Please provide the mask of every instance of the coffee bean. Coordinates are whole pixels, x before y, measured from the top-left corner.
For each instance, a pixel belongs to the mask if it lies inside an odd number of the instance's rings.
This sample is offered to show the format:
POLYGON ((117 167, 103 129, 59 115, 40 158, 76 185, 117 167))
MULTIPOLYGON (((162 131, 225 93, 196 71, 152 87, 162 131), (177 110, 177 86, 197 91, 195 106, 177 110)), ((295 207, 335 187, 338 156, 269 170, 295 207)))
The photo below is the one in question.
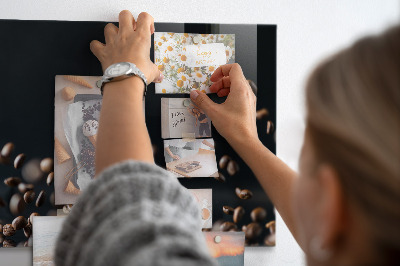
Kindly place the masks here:
POLYGON ((225 232, 230 230, 234 228, 237 228, 236 224, 235 224, 231 222, 225 222, 221 224, 220 229, 220 230, 225 232))
POLYGON ((242 218, 245 212, 244 208, 240 206, 239 206, 235 208, 233 215, 233 219, 234 223, 238 223, 242 218))
POLYGON ((269 120, 267 123, 267 126, 266 133, 269 134, 273 133, 274 129, 274 126, 273 122, 269 120))
POLYGON ((36 207, 39 207, 43 205, 45 201, 45 197, 46 195, 44 190, 42 190, 39 194, 36 201, 36 207))
POLYGON ((217 180, 221 182, 226 182, 226 178, 225 177, 222 173, 218 172, 218 176, 214 178, 217 180))
POLYGON ((51 158, 44 158, 40 163, 40 168, 44 173, 48 173, 52 171, 54 166, 53 161, 53 159, 51 158))
POLYGON ((234 209, 232 207, 228 206, 223 206, 223 211, 225 214, 232 215, 234 213, 234 209))
POLYGON ((28 238, 32 235, 32 225, 28 224, 23 228, 24 235, 28 238))
POLYGON ((276 225, 275 221, 271 221, 269 222, 264 226, 268 229, 269 229, 271 234, 275 234, 276 230, 276 225))
POLYGON ((40 161, 37 159, 32 159, 27 162, 22 169, 22 175, 24 179, 28 182, 32 183, 40 181, 43 175, 43 173, 40 168, 40 161))
POLYGON ((0 236, 2 233, 3 229, 3 225, 1 223, 0 225, 0 236))
POLYGON ((202 232, 210 232, 211 230, 211 228, 202 228, 202 232))
POLYGON ((240 191, 239 198, 246 200, 252 198, 253 195, 251 191, 247 189, 244 189, 240 191))
POLYGON ((256 111, 256 119, 259 120, 263 119, 264 117, 268 116, 269 113, 267 109, 266 108, 262 108, 262 109, 256 111))
POLYGON ((0 155, 0 164, 6 164, 4 165, 10 164, 10 158, 8 157, 4 157, 0 155))
POLYGON ((3 242, 3 247, 6 248, 16 247, 16 244, 14 240, 10 239, 5 239, 3 242))
POLYGON ((34 189, 34 185, 33 184, 29 184, 21 183, 18 185, 18 191, 19 189, 20 193, 24 194, 26 192, 34 189))
POLYGON ((19 216, 17 217, 12 221, 12 225, 15 230, 19 230, 24 228, 27 224, 27 221, 25 217, 23 216, 19 216))
POLYGON ((32 190, 28 190, 30 191, 25 192, 24 197, 24 201, 28 204, 34 201, 36 196, 35 192, 32 190))
POLYGON ((0 243, 4 243, 3 242, 5 238, 3 234, 2 235, 2 230, 0 233, 0 243))
POLYGON ((237 187, 236 186, 235 191, 236 194, 239 198, 240 196, 241 189, 237 187))
POLYGON ((10 177, 4 180, 5 185, 9 186, 10 187, 14 187, 18 186, 21 182, 21 179, 17 177, 10 177))
POLYGON ((264 208, 260 207, 256 207, 258 208, 253 209, 250 215, 253 222, 261 222, 266 219, 267 213, 267 212, 264 208))
POLYGON ((54 172, 50 172, 47 177, 46 182, 49 187, 52 183, 54 179, 54 172))
POLYGON ((25 204, 23 200, 21 195, 19 194, 14 194, 11 198, 10 200, 9 207, 12 214, 16 216, 20 213, 25 209, 25 204))
POLYGON ((219 163, 220 170, 221 169, 225 169, 228 163, 231 159, 228 155, 223 155, 220 160, 219 163))
POLYGON ((25 154, 22 153, 18 155, 17 156, 14 161, 14 165, 15 169, 17 169, 21 168, 24 162, 26 157, 25 154))
POLYGON ((257 223, 250 223, 247 227, 245 234, 245 236, 246 238, 251 240, 256 238, 261 234, 262 230, 261 226, 257 223))
POLYGON ((267 236, 266 237, 264 240, 264 244, 267 246, 275 246, 276 244, 276 236, 273 232, 273 234, 271 234, 267 236))
POLYGON ((32 226, 33 224, 33 220, 35 219, 32 219, 36 216, 40 216, 39 213, 35 212, 31 213, 31 214, 29 218, 29 221, 32 226))
POLYGON ((9 142, 7 143, 3 146, 3 147, 1 151, 1 156, 7 158, 9 158, 11 155, 14 149, 14 144, 10 142, 9 142))
POLYGON ((54 190, 50 196, 49 200, 52 205, 55 206, 55 195, 54 190))
POLYGON ((228 174, 232 176, 236 174, 239 170, 239 167, 237 163, 233 160, 232 160, 228 162, 227 166, 227 170, 228 174))
POLYGON ((3 226, 3 232, 4 236, 9 237, 14 235, 16 231, 12 225, 13 224, 7 224, 3 226))
POLYGON ((0 197, 0 207, 5 207, 6 206, 6 202, 0 197))

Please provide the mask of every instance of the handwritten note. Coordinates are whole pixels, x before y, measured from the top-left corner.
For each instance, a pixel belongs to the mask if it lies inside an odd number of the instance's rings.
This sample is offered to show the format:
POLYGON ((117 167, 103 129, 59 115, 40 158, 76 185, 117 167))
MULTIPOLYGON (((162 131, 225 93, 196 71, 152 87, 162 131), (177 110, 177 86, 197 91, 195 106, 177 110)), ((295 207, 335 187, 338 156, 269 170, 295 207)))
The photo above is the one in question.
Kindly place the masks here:
POLYGON ((226 56, 225 47, 223 43, 210 43, 212 44, 190 45, 186 45, 186 55, 187 59, 185 63, 188 67, 193 67, 210 66, 221 65, 226 64, 226 56))

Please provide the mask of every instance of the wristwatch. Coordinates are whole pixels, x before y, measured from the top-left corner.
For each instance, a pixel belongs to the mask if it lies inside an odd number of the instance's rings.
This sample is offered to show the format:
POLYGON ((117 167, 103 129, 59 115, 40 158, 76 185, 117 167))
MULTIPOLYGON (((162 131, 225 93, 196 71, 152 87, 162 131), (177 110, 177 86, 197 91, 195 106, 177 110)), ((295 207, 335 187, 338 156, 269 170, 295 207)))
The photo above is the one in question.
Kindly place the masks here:
POLYGON ((101 89, 101 95, 103 95, 103 90, 105 83, 116 81, 124 80, 125 79, 133 76, 137 76, 141 78, 143 80, 144 84, 144 93, 143 97, 145 97, 147 89, 147 80, 145 76, 141 70, 134 64, 129 62, 119 62, 121 63, 116 63, 111 65, 106 69, 102 78, 102 79, 97 81, 96 83, 97 87, 101 89))

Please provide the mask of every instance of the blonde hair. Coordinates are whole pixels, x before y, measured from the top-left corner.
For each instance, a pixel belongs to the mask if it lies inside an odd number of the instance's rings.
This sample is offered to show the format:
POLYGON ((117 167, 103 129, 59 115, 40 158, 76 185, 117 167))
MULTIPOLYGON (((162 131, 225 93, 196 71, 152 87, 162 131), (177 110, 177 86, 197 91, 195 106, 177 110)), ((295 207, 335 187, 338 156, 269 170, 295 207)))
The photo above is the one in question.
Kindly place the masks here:
POLYGON ((306 88, 307 114, 307 130, 318 162, 326 162, 332 165, 338 173, 347 201, 356 206, 361 212, 371 238, 371 245, 376 252, 377 259, 386 265, 390 264, 399 263, 400 259, 400 25, 388 30, 379 36, 372 36, 359 40, 353 45, 330 58, 317 67, 309 78, 306 88))

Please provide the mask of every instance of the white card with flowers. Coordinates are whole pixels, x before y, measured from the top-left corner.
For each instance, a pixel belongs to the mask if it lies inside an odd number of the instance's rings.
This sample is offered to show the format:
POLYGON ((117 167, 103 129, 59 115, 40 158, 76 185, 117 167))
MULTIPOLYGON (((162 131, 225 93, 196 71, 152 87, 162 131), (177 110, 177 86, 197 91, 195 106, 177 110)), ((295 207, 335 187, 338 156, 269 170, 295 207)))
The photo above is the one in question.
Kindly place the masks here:
POLYGON ((212 83, 210 78, 214 71, 221 65, 235 62, 235 34, 202 34, 178 33, 156 32, 154 35, 154 44, 155 62, 159 69, 165 77, 163 82, 154 84, 156 93, 189 93, 194 88, 209 94, 209 88, 212 83))

